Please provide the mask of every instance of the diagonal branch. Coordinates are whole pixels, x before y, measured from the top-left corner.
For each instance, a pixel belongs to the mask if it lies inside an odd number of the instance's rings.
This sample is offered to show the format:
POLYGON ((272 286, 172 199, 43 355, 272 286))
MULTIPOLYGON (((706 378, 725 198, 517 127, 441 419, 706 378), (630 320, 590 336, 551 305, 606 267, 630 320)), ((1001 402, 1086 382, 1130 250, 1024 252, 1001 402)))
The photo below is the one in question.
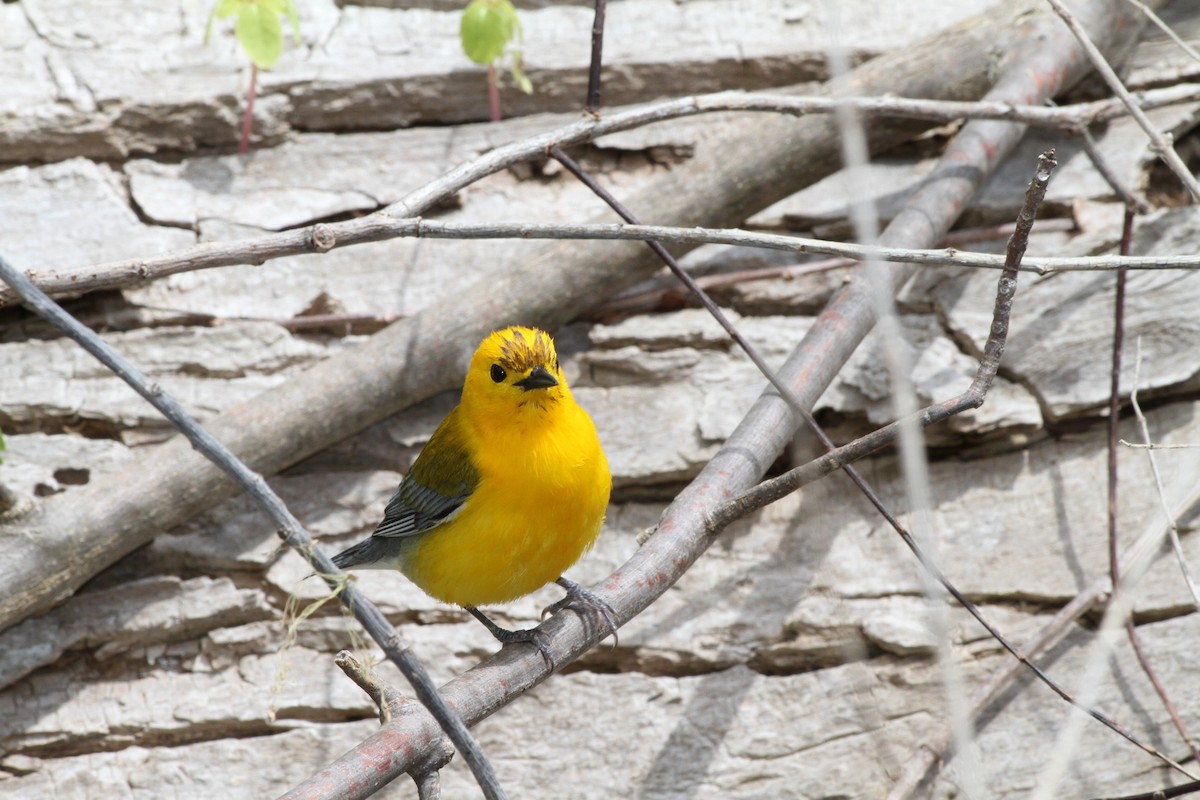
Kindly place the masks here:
POLYGON ((1096 46, 1071 12, 1058 0, 1046 0, 1061 18, 1084 49, 1093 67, 1127 108, 1130 113, 1149 138, 1155 151, 1188 190, 1195 201, 1200 202, 1200 184, 1174 148, 1169 138, 1155 127, 1096 46))

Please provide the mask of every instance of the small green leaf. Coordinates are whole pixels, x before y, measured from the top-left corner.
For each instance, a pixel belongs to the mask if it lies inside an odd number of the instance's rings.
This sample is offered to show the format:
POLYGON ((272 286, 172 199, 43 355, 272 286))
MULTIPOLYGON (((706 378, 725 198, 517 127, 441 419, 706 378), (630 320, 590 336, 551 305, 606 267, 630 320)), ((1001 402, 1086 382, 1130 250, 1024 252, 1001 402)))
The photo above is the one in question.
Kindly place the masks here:
POLYGON ((226 19, 236 16, 235 35, 249 56, 260 69, 268 69, 276 63, 282 53, 283 37, 283 27, 280 18, 286 16, 291 26, 295 44, 300 45, 299 16, 294 0, 217 0, 206 23, 204 40, 206 45, 210 39, 214 19, 226 19))
POLYGON ((255 64, 261 69, 268 69, 276 63, 282 53, 283 43, 283 30, 278 11, 267 7, 268 2, 259 3, 247 2, 242 5, 235 27, 235 31, 237 38, 255 64))
POLYGON ((464 52, 474 63, 488 65, 500 58, 519 25, 515 9, 509 0, 472 0, 464 11, 460 27, 460 38, 464 52))
MULTIPOLYGON (((7 449, 5 444, 4 439, 2 432, 0 432, 0 451, 7 449)), ((2 459, 0 459, 0 463, 4 463, 2 459)))

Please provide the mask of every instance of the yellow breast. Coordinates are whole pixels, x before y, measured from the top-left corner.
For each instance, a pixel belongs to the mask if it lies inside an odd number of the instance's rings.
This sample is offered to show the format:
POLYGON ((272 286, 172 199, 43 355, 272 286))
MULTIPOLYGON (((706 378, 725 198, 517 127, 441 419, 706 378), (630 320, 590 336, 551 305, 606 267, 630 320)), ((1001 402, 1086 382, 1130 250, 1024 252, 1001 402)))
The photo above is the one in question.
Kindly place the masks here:
POLYGON ((450 521, 421 536, 401 559, 400 570, 431 596, 457 605, 476 606, 506 602, 534 591, 560 577, 594 543, 603 522, 611 487, 611 475, 593 423, 568 395, 547 414, 523 420, 471 420, 468 437, 473 461, 481 479, 461 510, 450 521))

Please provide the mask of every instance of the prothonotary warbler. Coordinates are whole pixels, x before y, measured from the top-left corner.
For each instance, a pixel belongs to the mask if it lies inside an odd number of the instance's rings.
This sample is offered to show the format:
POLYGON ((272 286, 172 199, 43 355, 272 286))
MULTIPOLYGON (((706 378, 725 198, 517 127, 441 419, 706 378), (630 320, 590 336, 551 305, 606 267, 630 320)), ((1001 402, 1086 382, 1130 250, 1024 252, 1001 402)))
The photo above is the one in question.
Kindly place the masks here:
POLYGON ((459 404, 444 418, 385 508, 384 518, 371 537, 334 556, 339 568, 396 568, 432 597, 466 608, 501 642, 532 642, 553 669, 552 658, 537 629, 505 630, 487 618, 477 606, 506 602, 530 593, 553 581, 566 588, 567 596, 549 611, 576 604, 601 619, 616 636, 614 613, 602 599, 561 576, 594 543, 603 522, 611 488, 611 475, 593 421, 572 397, 549 333, 527 327, 511 327, 493 332, 483 340, 471 360, 459 404))

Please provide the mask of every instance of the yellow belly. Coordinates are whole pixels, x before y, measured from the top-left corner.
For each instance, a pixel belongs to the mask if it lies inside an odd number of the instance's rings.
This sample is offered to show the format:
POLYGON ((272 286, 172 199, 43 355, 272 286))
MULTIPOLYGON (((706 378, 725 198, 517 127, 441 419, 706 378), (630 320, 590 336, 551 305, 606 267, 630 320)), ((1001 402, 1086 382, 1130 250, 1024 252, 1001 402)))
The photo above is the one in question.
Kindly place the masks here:
POLYGON ((594 543, 603 522, 611 485, 607 464, 597 442, 594 452, 545 454, 541 464, 509 465, 508 469, 487 471, 460 512, 448 522, 422 535, 403 556, 399 568, 418 586, 436 599, 463 606, 477 606, 506 602, 532 592, 560 577, 594 543))

